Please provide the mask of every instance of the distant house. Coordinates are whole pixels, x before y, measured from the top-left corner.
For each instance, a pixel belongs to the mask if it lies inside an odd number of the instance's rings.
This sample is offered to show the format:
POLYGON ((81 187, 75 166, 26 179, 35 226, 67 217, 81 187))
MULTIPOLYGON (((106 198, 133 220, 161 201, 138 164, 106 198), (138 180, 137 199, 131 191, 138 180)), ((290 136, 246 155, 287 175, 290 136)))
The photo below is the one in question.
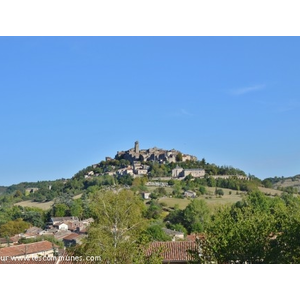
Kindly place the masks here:
POLYGON ((10 238, 0 238, 0 247, 6 247, 11 245, 15 242, 10 238))
POLYGON ((205 170, 203 169, 184 169, 184 172, 183 176, 185 177, 189 175, 193 176, 193 177, 197 178, 201 177, 200 178, 205 176, 205 170))
POLYGON ((55 239, 62 241, 64 238, 72 233, 70 230, 61 230, 63 231, 58 231, 55 233, 54 234, 55 239))
POLYGON ((62 239, 64 243, 65 247, 69 247, 74 246, 78 244, 81 244, 81 239, 85 237, 82 235, 80 235, 76 233, 72 233, 66 236, 62 239))
POLYGON ((57 223, 61 223, 69 221, 79 221, 78 217, 70 216, 72 217, 52 217, 51 220, 52 225, 56 225, 57 223))
POLYGON ((201 178, 205 176, 205 170, 203 169, 197 168, 199 169, 184 169, 180 167, 177 165, 172 171, 172 177, 175 178, 184 178, 189 175, 190 175, 196 178, 201 178))
POLYGON ((185 191, 184 193, 184 197, 188 197, 195 198, 196 196, 196 192, 188 190, 189 191, 185 191))
POLYGON ((136 174, 139 175, 147 175, 148 171, 147 169, 137 169, 136 174))
POLYGON ((168 236, 172 237, 172 240, 175 241, 179 239, 182 239, 183 241, 184 237, 184 233, 182 232, 177 231, 165 228, 163 228, 163 230, 168 236))
POLYGON ((149 199, 150 198, 150 194, 152 193, 147 192, 143 192, 142 195, 143 199, 149 199))
POLYGON ((30 238, 34 238, 40 235, 40 233, 44 230, 41 228, 33 226, 26 230, 26 232, 22 234, 21 235, 22 238, 26 238, 26 239, 30 238))
POLYGON ((183 173, 183 168, 182 168, 177 165, 176 168, 175 167, 172 171, 172 177, 176 178, 181 177, 182 177, 183 173))
POLYGON ((168 242, 152 242, 146 252, 146 255, 149 256, 154 253, 161 253, 163 259, 163 263, 166 264, 185 264, 193 260, 193 259, 192 255, 188 252, 191 250, 197 250, 197 244, 193 241, 172 241, 168 242))
POLYGON ((28 194, 34 193, 40 189, 38 188, 26 188, 25 191, 25 195, 30 195, 28 194))
POLYGON ((58 229, 61 230, 68 230, 68 225, 64 223, 62 223, 58 225, 58 229))
POLYGON ((6 257, 27 258, 36 258, 42 256, 52 257, 57 249, 58 248, 51 243, 52 242, 46 241, 39 241, 41 242, 37 242, 28 244, 24 244, 13 246, 2 248, 0 250, 0 257, 6 257))

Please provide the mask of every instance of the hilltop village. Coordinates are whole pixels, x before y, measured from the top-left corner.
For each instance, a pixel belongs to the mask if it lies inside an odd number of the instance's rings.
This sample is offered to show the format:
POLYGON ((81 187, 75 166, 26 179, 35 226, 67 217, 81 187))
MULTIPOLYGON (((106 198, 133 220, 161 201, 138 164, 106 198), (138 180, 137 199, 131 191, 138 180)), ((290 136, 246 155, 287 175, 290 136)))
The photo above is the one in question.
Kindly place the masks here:
MULTIPOLYGON (((161 164, 181 162, 196 162, 198 157, 188 154, 184 154, 179 151, 174 149, 170 150, 166 150, 155 147, 147 149, 139 150, 139 143, 140 142, 136 141, 133 148, 126 151, 118 151, 115 157, 116 160, 125 160, 129 164, 122 168, 119 168, 113 171, 105 172, 106 175, 115 176, 119 176, 130 175, 134 177, 144 176, 149 174, 150 166, 145 162, 149 162, 161 164)), ((184 169, 178 166, 176 166, 172 171, 172 178, 183 179, 187 176, 190 175, 196 178, 200 178, 205 176, 205 170, 200 168, 188 169, 184 169)), ((102 174, 96 173, 92 170, 85 174, 85 179, 100 175, 102 174)), ((106 157, 106 162, 109 162, 115 160, 110 157, 106 157)), ((92 166, 95 169, 100 166, 97 164, 92 166)))

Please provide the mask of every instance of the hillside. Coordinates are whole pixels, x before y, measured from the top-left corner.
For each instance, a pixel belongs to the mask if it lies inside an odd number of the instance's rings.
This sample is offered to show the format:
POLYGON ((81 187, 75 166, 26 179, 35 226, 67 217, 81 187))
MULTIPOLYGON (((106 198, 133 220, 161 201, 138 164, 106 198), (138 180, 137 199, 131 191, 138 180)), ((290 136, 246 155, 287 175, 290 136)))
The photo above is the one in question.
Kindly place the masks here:
POLYGON ((210 188, 222 188, 237 191, 249 192, 255 189, 267 189, 262 192, 271 195, 276 195, 278 190, 295 193, 300 192, 300 175, 292 177, 284 178, 275 177, 266 179, 262 181, 254 176, 247 176, 245 172, 237 168, 230 166, 218 166, 212 163, 208 163, 205 159, 199 160, 195 156, 183 153, 177 150, 166 150, 156 147, 144 150, 139 150, 139 143, 135 141, 134 148, 124 151, 118 151, 114 158, 108 157, 98 163, 94 164, 83 169, 78 172, 70 179, 61 179, 52 181, 25 182, 6 187, 0 187, 0 194, 2 199, 6 195, 11 195, 14 203, 28 200, 43 203, 51 201, 71 201, 72 197, 81 194, 86 195, 89 193, 101 188, 114 188, 117 186, 136 187, 141 180, 145 183, 148 181, 162 181, 173 190, 171 192, 181 198, 183 192, 190 189, 196 192, 203 186, 210 188))
POLYGON ((4 194, 7 190, 7 187, 1 186, 0 187, 0 195, 4 194))
POLYGON ((273 184, 273 187, 276 188, 281 188, 285 189, 290 187, 294 188, 298 190, 299 193, 300 189, 300 175, 295 175, 297 176, 282 178, 273 184))

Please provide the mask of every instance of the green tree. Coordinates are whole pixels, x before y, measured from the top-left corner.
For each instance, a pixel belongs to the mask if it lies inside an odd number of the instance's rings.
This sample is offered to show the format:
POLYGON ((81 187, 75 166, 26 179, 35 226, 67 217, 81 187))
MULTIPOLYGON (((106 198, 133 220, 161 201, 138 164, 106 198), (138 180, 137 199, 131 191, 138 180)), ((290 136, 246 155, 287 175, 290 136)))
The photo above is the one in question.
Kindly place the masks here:
POLYGON ((77 217, 82 218, 83 212, 83 204, 81 199, 75 199, 72 203, 70 209, 70 213, 72 216, 76 216, 77 217))
POLYGON ((201 185, 200 184, 199 191, 201 195, 202 195, 206 194, 206 190, 205 186, 201 185))
POLYGON ((184 222, 184 211, 180 209, 178 205, 175 205, 174 210, 173 210, 166 216, 164 220, 166 223, 167 224, 174 224, 172 225, 179 224, 183 224, 184 222))
POLYGON ((43 210, 39 208, 25 208, 25 210, 22 215, 23 220, 30 223, 34 226, 38 227, 43 228, 45 224, 45 214, 43 210))
POLYGON ((150 241, 170 241, 171 239, 171 237, 166 234, 163 230, 161 226, 162 225, 157 224, 153 224, 147 228, 145 232, 148 236, 150 241))
POLYGON ((143 217, 144 205, 140 199, 129 190, 122 190, 118 193, 110 191, 98 192, 92 196, 90 207, 95 221, 89 229, 88 236, 80 247, 76 249, 76 253, 78 253, 84 257, 97 255, 101 257, 101 263, 116 264, 140 263, 147 261, 145 254, 145 250, 147 246, 141 239, 141 233, 146 229, 146 223, 143 217))
POLYGON ((216 180, 212 177, 208 177, 207 180, 207 185, 210 187, 216 187, 216 180))
POLYGON ((69 209, 67 205, 63 203, 59 203, 54 205, 54 216, 57 217, 63 217, 67 215, 68 209, 69 209))
POLYGON ((0 226, 0 237, 10 237, 17 234, 22 233, 31 226, 31 224, 22 220, 23 219, 18 219, 16 220, 10 221, 0 226))
POLYGON ((151 200, 150 204, 145 213, 146 218, 151 219, 159 219, 161 215, 162 211, 162 205, 156 201, 155 200, 151 200))
POLYGON ((189 233, 194 232, 203 232, 209 220, 210 212, 206 202, 202 199, 193 199, 189 205, 184 209, 183 214, 183 224, 188 231, 189 233))
POLYGON ((221 189, 216 189, 215 192, 216 195, 219 196, 223 196, 224 195, 224 191, 221 189))

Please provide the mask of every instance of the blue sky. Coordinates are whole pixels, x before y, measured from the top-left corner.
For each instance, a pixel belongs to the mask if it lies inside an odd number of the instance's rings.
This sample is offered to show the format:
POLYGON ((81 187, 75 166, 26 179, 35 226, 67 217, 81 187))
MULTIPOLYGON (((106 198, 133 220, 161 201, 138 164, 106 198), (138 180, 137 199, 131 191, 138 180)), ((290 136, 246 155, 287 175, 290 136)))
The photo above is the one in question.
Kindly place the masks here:
POLYGON ((114 156, 117 151, 130 149, 137 139, 140 143, 140 148, 158 147, 168 149, 174 148, 218 165, 229 165, 241 169, 262 179, 275 176, 292 176, 300 173, 299 113, 300 109, 300 37, 0 37, 0 140, 0 186, 26 181, 50 180, 71 177, 78 171, 109 156, 114 156))

